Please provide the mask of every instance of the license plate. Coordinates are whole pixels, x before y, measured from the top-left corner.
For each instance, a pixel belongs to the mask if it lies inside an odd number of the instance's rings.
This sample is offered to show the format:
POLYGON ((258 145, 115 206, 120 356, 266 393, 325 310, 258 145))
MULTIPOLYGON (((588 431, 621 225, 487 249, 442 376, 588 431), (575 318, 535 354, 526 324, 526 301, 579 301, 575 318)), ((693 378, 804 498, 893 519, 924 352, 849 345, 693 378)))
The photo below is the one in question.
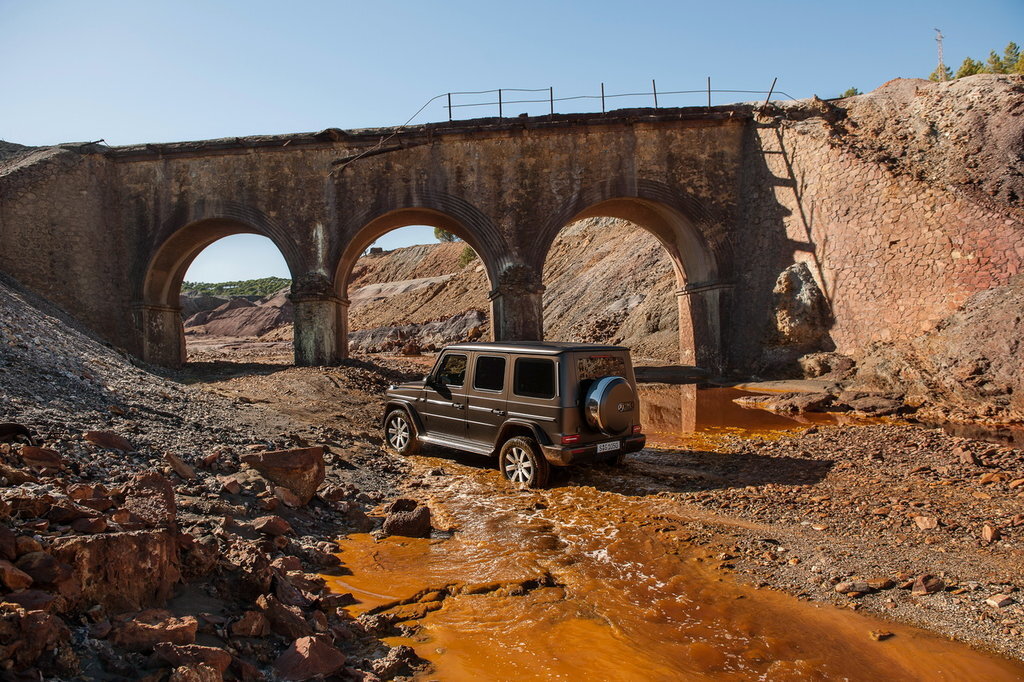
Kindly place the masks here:
POLYGON ((614 451, 619 450, 621 446, 620 442, 616 441, 615 442, 599 443, 597 446, 597 453, 602 453, 614 451))

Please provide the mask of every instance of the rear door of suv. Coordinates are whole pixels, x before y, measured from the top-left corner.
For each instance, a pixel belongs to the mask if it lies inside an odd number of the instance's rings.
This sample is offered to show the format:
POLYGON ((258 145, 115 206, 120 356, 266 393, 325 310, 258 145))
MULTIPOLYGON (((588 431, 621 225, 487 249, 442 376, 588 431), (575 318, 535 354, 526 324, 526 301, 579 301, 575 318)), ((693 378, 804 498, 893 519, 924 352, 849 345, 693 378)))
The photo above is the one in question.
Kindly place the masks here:
POLYGON ((466 391, 467 407, 466 414, 468 439, 482 444, 493 445, 501 425, 506 419, 506 410, 509 368, 509 356, 500 353, 476 352, 472 361, 473 366, 472 377, 466 391))

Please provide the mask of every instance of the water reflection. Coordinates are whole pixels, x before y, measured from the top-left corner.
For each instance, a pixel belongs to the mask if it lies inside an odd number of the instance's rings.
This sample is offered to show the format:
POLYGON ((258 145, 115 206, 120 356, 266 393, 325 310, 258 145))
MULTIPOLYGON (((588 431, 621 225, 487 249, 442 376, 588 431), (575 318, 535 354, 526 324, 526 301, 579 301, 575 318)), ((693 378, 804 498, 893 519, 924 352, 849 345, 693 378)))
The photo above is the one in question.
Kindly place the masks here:
POLYGON ((708 444, 709 440, 729 435, 760 435, 765 436, 818 424, 850 423, 856 420, 845 415, 829 413, 779 414, 764 410, 743 408, 732 401, 737 397, 755 395, 746 391, 730 388, 699 388, 695 385, 640 384, 639 389, 642 422, 650 447, 684 447, 708 444))

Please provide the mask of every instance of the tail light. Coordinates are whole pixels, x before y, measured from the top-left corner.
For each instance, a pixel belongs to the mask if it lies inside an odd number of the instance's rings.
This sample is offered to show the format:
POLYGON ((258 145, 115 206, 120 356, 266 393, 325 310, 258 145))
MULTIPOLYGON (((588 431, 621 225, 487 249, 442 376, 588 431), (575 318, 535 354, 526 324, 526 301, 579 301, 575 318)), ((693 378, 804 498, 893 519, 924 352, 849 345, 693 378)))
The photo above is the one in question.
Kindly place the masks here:
POLYGON ((632 432, 633 434, 637 434, 641 433, 643 427, 639 424, 635 424, 632 428, 632 432))
POLYGON ((580 440, 580 434, 570 434, 566 435, 561 435, 561 445, 570 445, 578 443, 580 440))

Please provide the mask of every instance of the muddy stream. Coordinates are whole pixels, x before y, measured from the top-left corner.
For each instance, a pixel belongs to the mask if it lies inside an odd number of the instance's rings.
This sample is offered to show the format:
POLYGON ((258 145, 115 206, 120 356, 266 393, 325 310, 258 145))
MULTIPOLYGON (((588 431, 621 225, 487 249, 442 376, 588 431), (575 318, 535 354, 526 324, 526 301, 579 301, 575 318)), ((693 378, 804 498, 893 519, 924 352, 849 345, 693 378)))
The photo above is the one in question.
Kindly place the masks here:
MULTIPOLYGON (((388 643, 410 645, 435 668, 422 679, 462 680, 987 680, 1024 680, 1024 666, 918 630, 842 609, 807 603, 779 592, 748 587, 719 572, 709 550, 692 542, 696 517, 677 502, 659 495, 631 496, 617 492, 616 475, 591 476, 584 472, 559 478, 548 491, 514 491, 486 461, 439 450, 411 460, 422 487, 410 491, 432 507, 436 537, 420 540, 394 537, 376 541, 366 534, 341 540, 341 558, 349 574, 330 578, 334 590, 353 593, 358 602, 349 608, 352 615, 376 614, 396 628, 388 643), (871 631, 894 634, 876 642, 871 631), (449 475, 428 475, 439 466, 449 475)), ((764 437, 780 429, 803 428, 808 425, 762 411, 743 410, 732 404, 733 390, 656 385, 643 387, 644 425, 659 459, 670 459, 674 448, 712 447, 718 434, 747 432, 764 437)))

